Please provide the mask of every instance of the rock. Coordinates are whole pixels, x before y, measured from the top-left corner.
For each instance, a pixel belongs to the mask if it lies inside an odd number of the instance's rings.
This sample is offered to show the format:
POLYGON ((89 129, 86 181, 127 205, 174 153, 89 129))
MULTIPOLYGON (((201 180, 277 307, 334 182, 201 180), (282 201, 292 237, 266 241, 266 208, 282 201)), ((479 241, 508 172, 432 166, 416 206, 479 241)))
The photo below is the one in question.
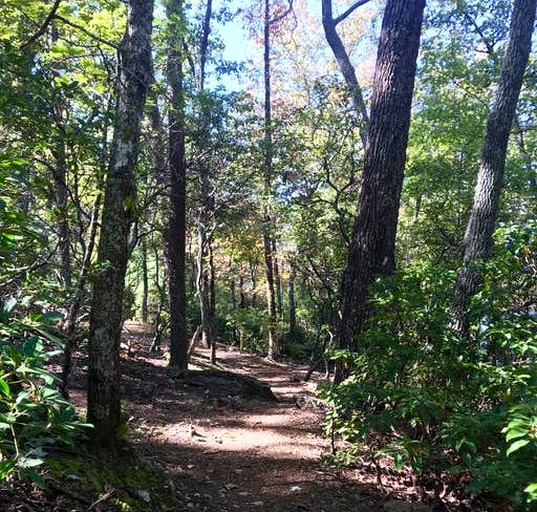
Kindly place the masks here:
POLYGON ((136 493, 137 497, 143 501, 147 503, 149 503, 151 500, 150 494, 148 491, 144 490, 137 490, 136 493))
POLYGON ((227 395, 231 394, 245 398, 254 398, 263 399, 269 401, 278 401, 268 385, 253 377, 222 370, 210 369, 209 370, 193 371, 189 372, 186 383, 191 385, 212 387, 216 389, 223 389, 227 390, 227 395))

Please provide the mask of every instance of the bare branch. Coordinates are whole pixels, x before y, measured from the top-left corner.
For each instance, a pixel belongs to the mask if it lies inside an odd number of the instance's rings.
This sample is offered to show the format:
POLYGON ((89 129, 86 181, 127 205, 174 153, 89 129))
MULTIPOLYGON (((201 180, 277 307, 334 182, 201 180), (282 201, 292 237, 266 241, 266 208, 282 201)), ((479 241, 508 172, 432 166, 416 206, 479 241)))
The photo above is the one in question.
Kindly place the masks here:
POLYGON ((339 16, 337 18, 333 19, 334 25, 335 26, 347 18, 355 10, 359 7, 369 2, 371 0, 360 0, 356 2, 343 13, 339 16))
POLYGON ((480 37, 484 44, 486 48, 486 53, 491 56, 494 56, 495 52, 493 43, 488 39, 481 28, 474 19, 468 12, 464 12, 464 16, 467 21, 473 26, 475 31, 480 37))

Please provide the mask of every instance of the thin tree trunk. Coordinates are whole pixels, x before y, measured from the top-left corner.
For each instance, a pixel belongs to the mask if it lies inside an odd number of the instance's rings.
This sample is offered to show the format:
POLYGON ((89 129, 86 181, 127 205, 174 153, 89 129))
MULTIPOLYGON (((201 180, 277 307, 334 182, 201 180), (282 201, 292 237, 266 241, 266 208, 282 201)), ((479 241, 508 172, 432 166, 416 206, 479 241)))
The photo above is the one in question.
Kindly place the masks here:
POLYGON ((275 359, 279 356, 280 350, 276 329, 277 318, 275 297, 273 255, 272 234, 272 223, 270 204, 270 200, 272 193, 272 173, 273 155, 271 99, 270 40, 270 0, 265 0, 264 17, 264 86, 265 90, 264 109, 264 140, 263 144, 264 188, 263 239, 268 317, 268 359, 275 359))
MULTIPOLYGON (((198 273, 196 282, 201 314, 201 335, 203 344, 211 350, 210 359, 212 364, 216 364, 216 340, 214 324, 214 299, 212 290, 214 285, 211 266, 212 252, 210 245, 212 235, 208 227, 214 206, 214 202, 211 193, 211 176, 205 162, 202 162, 199 171, 199 203, 197 224, 198 230, 198 256, 197 261, 198 273)), ((200 67, 198 91, 202 96, 205 91, 206 64, 208 56, 209 35, 211 31, 212 9, 212 0, 207 0, 200 42, 200 67)), ((198 142, 203 149, 208 147, 210 140, 208 134, 210 130, 210 113, 206 104, 203 101, 199 114, 200 131, 205 135, 198 142)))
POLYGON ((289 313, 289 336, 291 340, 295 340, 297 336, 296 310, 295 287, 296 273, 293 262, 291 265, 291 269, 288 284, 288 291, 289 313))
POLYGON ((479 269, 479 262, 490 258, 493 247, 493 234, 495 229, 504 174, 506 157, 510 131, 512 126, 525 71, 531 49, 531 39, 535 20, 536 0, 514 0, 509 39, 505 52, 494 102, 487 124, 484 139, 480 167, 474 197, 474 202, 466 230, 463 245, 463 266, 459 271, 456 284, 453 311, 454 329, 465 338, 470 337, 470 324, 468 313, 470 301, 477 291, 481 281, 481 273, 479 269))
POLYGON ((277 248, 277 243, 275 239, 272 239, 272 249, 274 269, 274 279, 276 295, 276 299, 277 313, 279 319, 281 319, 283 315, 283 296, 282 283, 280 271, 280 267, 277 248))
POLYGON ((197 288, 198 296, 200 301, 201 323, 201 335, 203 344, 211 350, 211 363, 215 365, 216 359, 216 344, 215 333, 210 301, 209 288, 209 279, 207 275, 207 270, 204 265, 204 258, 207 244, 206 235, 206 228, 199 221, 198 226, 199 245, 198 250, 198 267, 197 288))
POLYGON ((183 0, 170 0, 167 4, 167 13, 170 20, 167 71, 168 84, 171 90, 171 102, 169 116, 169 131, 170 203, 169 220, 165 235, 165 256, 167 260, 170 319, 170 365, 184 371, 188 370, 188 344, 186 322, 185 252, 186 216, 186 190, 184 97, 183 82, 182 48, 184 43, 184 28, 181 21, 184 17, 183 8, 183 0))
POLYGON ((147 258, 148 260, 147 242, 143 239, 142 246, 142 300, 141 309, 142 323, 148 323, 149 307, 149 286, 148 269, 148 265, 147 258))
MULTIPOLYGON (((385 10, 376 64, 369 134, 357 212, 343 282, 341 320, 338 339, 339 347, 355 351, 357 347, 357 336, 365 330, 370 312, 367 302, 368 289, 376 277, 390 274, 395 268, 394 250, 401 191, 404 174, 414 81, 425 0, 388 0, 385 10)), ((335 377, 338 381, 345 377, 347 371, 341 365, 335 377)))
MULTIPOLYGON (((56 130, 54 144, 52 152, 54 159, 54 163, 52 166, 52 173, 56 206, 58 211, 57 230, 60 259, 60 267, 61 285, 65 287, 71 287, 71 264, 70 233, 68 215, 68 206, 69 192, 67 182, 67 160, 65 136, 64 121, 64 106, 61 101, 55 101, 52 107, 52 115, 56 130)), ((58 78, 61 74, 61 66, 58 61, 52 63, 52 73, 53 77, 58 78)), ((56 42, 58 38, 56 27, 52 23, 51 28, 52 42, 56 42)), ((58 93, 57 97, 62 97, 58 93)))
POLYGON ((242 274, 242 272, 239 276, 239 309, 244 309, 246 306, 246 299, 244 287, 244 278, 242 274))
POLYGON ((151 76, 151 37, 153 6, 153 0, 130 0, 126 32, 120 46, 120 58, 116 115, 109 167, 105 190, 98 255, 99 269, 95 276, 90 321, 88 387, 88 419, 94 426, 92 433, 94 447, 116 450, 118 441, 117 435, 121 420, 119 357, 119 350, 122 322, 122 307, 127 260, 129 231, 135 208, 135 186, 134 169, 138 155, 140 131, 145 99, 151 76))
POLYGON ((66 339, 63 357, 60 390, 63 397, 68 398, 69 382, 72 370, 72 357, 75 347, 75 342, 74 337, 76 326, 76 321, 83 302, 91 260, 94 250, 97 233, 98 220, 102 195, 99 193, 95 199, 91 215, 88 240, 86 244, 86 248, 83 259, 73 300, 68 312, 63 328, 63 333, 66 339))
POLYGON ((216 271, 214 261, 214 254, 212 240, 212 235, 208 240, 207 249, 208 253, 209 275, 209 296, 210 300, 211 312, 213 319, 214 319, 216 311, 216 271))

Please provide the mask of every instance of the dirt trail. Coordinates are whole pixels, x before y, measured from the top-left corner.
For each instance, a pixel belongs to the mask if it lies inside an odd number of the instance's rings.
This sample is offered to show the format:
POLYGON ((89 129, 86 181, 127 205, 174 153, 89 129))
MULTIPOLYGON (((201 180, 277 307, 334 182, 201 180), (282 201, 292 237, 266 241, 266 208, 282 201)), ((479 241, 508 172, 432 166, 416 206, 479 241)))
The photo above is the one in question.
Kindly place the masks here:
MULTIPOLYGON (((123 360, 123 382, 124 410, 129 417, 130 441, 142 454, 170 475, 167 492, 180 493, 184 499, 184 510, 204 512, 258 511, 277 512, 370 512, 386 510, 411 511, 411 507, 391 509, 377 493, 374 474, 328 467, 322 464, 323 455, 330 451, 330 443, 322 434, 323 411, 314 398, 315 381, 308 383, 298 381, 295 376, 306 373, 307 367, 293 364, 275 364, 255 355, 240 353, 235 348, 220 346, 218 353, 218 368, 254 377, 271 386, 277 400, 268 400, 237 393, 237 389, 218 379, 198 382, 177 377, 168 369, 165 357, 149 357, 146 351, 149 341, 133 332, 135 327, 130 325, 130 336, 134 341, 133 352, 123 360)), ((209 366, 207 350, 197 349, 194 365, 209 366)), ((84 396, 82 384, 72 394, 80 406, 84 396)))

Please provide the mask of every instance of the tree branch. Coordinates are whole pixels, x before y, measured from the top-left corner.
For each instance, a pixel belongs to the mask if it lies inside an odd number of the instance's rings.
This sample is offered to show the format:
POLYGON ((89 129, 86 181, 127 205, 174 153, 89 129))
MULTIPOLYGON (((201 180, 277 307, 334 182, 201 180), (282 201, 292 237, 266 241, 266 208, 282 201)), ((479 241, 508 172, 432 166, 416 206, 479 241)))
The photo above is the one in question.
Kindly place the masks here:
POLYGON ((47 28, 52 21, 57 15, 56 14, 60 4, 61 0, 55 0, 51 10, 41 25, 37 32, 28 39, 21 47, 22 51, 29 46, 34 42, 46 32, 47 28))
MULTIPOLYGON (((355 70, 343 43, 336 30, 336 23, 333 18, 332 4, 332 0, 322 0, 322 22, 326 39, 331 48, 344 78, 356 111, 358 116, 358 124, 360 135, 364 148, 367 148, 369 121, 367 110, 360 85, 359 85, 355 70)), ((352 11, 370 0, 361 0, 357 2, 342 15, 339 18, 347 17, 352 11)))
POLYGON ((286 17, 293 9, 293 4, 294 0, 288 0, 288 8, 281 14, 277 16, 269 21, 269 25, 272 25, 277 23, 286 17))
POLYGON ((339 16, 337 18, 333 19, 334 26, 335 26, 347 18, 355 10, 359 7, 369 2, 371 0, 360 0, 356 2, 343 13, 339 16))
POLYGON ((115 49, 115 50, 119 50, 119 45, 110 41, 104 39, 92 33, 82 26, 65 18, 62 16, 56 14, 54 17, 59 20, 68 25, 80 31, 96 41, 111 47, 115 49))

